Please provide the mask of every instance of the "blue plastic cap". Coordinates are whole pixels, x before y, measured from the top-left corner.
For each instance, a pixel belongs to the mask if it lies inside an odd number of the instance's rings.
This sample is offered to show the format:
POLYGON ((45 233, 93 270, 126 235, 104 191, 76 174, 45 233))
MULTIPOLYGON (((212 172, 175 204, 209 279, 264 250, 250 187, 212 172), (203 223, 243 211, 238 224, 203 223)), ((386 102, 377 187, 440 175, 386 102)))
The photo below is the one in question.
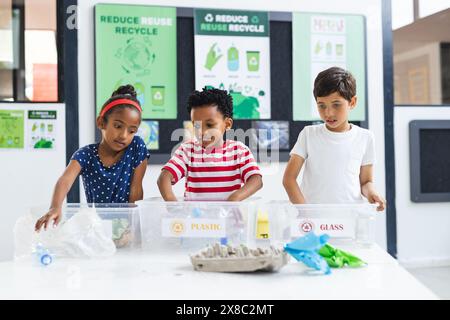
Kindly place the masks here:
POLYGON ((193 217, 197 218, 201 216, 202 215, 202 211, 198 208, 194 208, 192 211, 192 213, 193 217))
POLYGON ((50 255, 46 254, 45 254, 43 255, 42 255, 40 260, 42 264, 46 266, 50 264, 51 264, 52 260, 52 257, 50 255))

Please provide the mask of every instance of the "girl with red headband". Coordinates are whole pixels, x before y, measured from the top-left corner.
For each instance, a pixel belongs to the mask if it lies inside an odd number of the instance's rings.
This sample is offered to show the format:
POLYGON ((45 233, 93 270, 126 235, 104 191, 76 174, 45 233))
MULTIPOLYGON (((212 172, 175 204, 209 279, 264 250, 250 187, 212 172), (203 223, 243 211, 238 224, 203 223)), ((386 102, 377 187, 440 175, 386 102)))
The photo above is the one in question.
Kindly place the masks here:
POLYGON ((136 134, 140 125, 142 110, 134 89, 130 84, 118 88, 103 106, 97 119, 97 127, 101 130, 102 138, 100 143, 88 145, 75 152, 65 171, 56 184, 54 191, 50 208, 48 212, 36 222, 35 228, 38 232, 43 225, 45 230, 52 220, 55 227, 61 219, 61 209, 63 201, 75 180, 81 173, 86 197, 88 203, 132 203, 143 198, 142 182, 147 166, 147 161, 149 154, 144 141, 136 134))

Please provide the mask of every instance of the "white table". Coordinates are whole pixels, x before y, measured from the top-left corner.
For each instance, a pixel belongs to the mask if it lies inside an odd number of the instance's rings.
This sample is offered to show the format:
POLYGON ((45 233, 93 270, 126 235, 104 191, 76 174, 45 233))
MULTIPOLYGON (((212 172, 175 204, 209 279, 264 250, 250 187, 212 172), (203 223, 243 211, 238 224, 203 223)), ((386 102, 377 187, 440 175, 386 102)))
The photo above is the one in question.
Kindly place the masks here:
POLYGON ((57 259, 48 267, 33 266, 29 261, 0 263, 0 299, 182 299, 265 299, 269 300, 286 299, 438 299, 435 295, 419 282, 383 250, 375 245, 370 248, 341 248, 351 252, 368 262, 368 267, 357 269, 333 269, 330 276, 318 276, 305 273, 306 267, 292 259, 290 263, 277 273, 230 274, 198 272, 193 270, 187 255, 175 254, 161 254, 137 251, 120 251, 113 257, 101 259, 57 259))

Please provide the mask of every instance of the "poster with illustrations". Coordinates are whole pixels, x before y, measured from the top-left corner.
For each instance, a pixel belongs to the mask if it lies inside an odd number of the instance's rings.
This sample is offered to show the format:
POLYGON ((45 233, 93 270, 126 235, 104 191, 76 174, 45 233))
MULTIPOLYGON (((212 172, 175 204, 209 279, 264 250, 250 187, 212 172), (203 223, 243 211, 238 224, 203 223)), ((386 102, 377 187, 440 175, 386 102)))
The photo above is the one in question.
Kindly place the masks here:
POLYGON ((267 12, 195 9, 194 13, 195 35, 195 65, 196 89, 200 90, 204 87, 213 87, 229 91, 233 98, 234 119, 270 119, 271 115, 270 78, 270 52, 269 21, 267 12))
POLYGON ((0 149, 24 149, 24 110, 0 110, 0 149))
POLYGON ((289 150, 290 147, 289 142, 289 121, 252 121, 252 128, 256 130, 253 133, 253 138, 256 142, 259 148, 270 150, 269 149, 289 150))
POLYGON ((56 125, 57 121, 57 111, 45 110, 28 110, 28 119, 27 124, 28 130, 27 134, 28 138, 28 148, 33 149, 54 149, 57 137, 56 125))
POLYGON ((363 16, 357 15, 340 15, 297 13, 293 13, 292 35, 293 39, 293 121, 312 121, 320 119, 315 99, 312 93, 315 79, 319 72, 334 66, 340 67, 350 71, 356 79, 357 87, 357 107, 349 114, 349 121, 365 121, 366 100, 365 41, 365 21, 363 16))
POLYGON ((155 121, 143 120, 138 130, 137 135, 141 137, 146 145, 148 150, 158 150, 159 148, 159 122, 155 121))
POLYGON ((99 4, 95 7, 96 89, 96 108, 98 114, 103 104, 119 86, 129 84, 133 85, 137 93, 137 97, 143 109, 143 119, 177 119, 177 62, 176 39, 176 8, 132 5, 99 4))

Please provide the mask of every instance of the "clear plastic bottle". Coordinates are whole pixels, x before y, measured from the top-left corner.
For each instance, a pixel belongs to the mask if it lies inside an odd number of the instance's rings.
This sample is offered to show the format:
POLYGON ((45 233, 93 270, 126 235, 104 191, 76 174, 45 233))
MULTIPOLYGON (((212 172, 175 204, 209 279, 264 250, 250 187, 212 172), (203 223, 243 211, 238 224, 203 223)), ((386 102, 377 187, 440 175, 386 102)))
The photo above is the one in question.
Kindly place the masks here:
MULTIPOLYGON (((205 243, 203 238, 196 238, 191 236, 189 237, 181 237, 180 240, 180 248, 184 250, 191 250, 193 251, 201 249, 205 246, 205 243)), ((204 214, 200 208, 194 207, 191 211, 186 217, 186 219, 199 219, 204 218, 204 214)))
POLYGON ((41 243, 40 243, 36 245, 34 253, 39 264, 43 266, 47 266, 51 264, 53 260, 53 258, 51 254, 48 249, 44 247, 41 243))

